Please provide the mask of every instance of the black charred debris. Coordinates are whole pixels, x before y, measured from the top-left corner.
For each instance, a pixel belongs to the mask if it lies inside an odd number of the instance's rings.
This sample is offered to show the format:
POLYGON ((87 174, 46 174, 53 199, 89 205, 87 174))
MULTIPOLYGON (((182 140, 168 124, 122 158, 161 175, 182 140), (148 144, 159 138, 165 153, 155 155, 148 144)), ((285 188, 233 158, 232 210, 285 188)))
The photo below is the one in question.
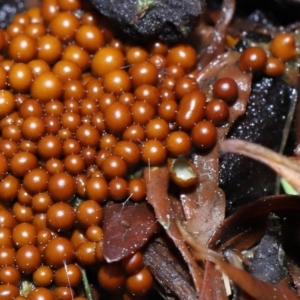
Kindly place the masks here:
POLYGON ((23 10, 24 10, 25 6, 24 4, 24 0, 0 0, 0 28, 5 28, 11 21, 14 15, 19 12, 23 10))
POLYGON ((200 0, 116 0, 91 0, 91 1, 100 13, 117 23, 117 26, 121 29, 122 33, 132 38, 143 40, 153 37, 172 42, 177 41, 188 36, 196 23, 200 14, 203 10, 204 1, 200 0))

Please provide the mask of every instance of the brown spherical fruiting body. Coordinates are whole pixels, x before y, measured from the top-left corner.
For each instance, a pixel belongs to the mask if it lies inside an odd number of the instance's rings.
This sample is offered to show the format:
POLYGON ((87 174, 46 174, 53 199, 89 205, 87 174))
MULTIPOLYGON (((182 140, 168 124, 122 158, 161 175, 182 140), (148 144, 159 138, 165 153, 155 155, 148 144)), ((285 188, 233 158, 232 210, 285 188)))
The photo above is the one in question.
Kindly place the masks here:
POLYGON ((107 198, 109 194, 109 190, 107 181, 104 178, 100 177, 93 177, 89 179, 88 180, 86 184, 86 193, 88 198, 95 201, 100 203, 105 201, 107 198))
POLYGON ((144 128, 140 125, 138 124, 134 124, 132 125, 131 125, 123 132, 122 139, 126 141, 129 141, 140 144, 139 143, 145 140, 146 136, 144 128))
POLYGON ((7 175, 6 177, 1 180, 0 185, 0 200, 5 202, 6 201, 12 201, 17 197, 18 191, 20 187, 20 183, 18 179, 15 177, 11 175, 7 175))
POLYGON ((116 103, 113 103, 109 106, 107 108, 104 112, 105 125, 108 131, 113 134, 121 134, 126 128, 132 124, 132 115, 129 108, 125 105, 118 102, 114 102, 116 103))
POLYGON ((70 60, 68 60, 60 59, 52 68, 52 72, 64 83, 68 81, 69 80, 78 80, 81 78, 82 72, 80 68, 77 63, 70 60))
POLYGON ((98 76, 103 76, 107 73, 114 70, 120 69, 124 66, 125 62, 125 58, 122 52, 119 50, 115 48, 111 47, 104 47, 97 51, 93 57, 91 63, 91 67, 94 74, 98 76))
POLYGON ((85 200, 77 207, 76 214, 76 218, 80 225, 87 228, 91 226, 99 225, 102 220, 103 216, 103 210, 101 206, 96 201, 92 200, 85 200))
POLYGON ((167 64, 167 61, 165 56, 158 54, 154 54, 149 58, 149 62, 150 62, 156 66, 157 70, 162 71, 166 68, 167 64))
POLYGON ((89 226, 86 231, 86 235, 89 241, 95 242, 99 242, 103 240, 103 232, 102 228, 96 225, 91 225, 93 226, 89 226))
POLYGON ((127 166, 124 160, 120 157, 116 155, 111 155, 104 161, 101 167, 101 169, 105 177, 109 180, 110 180, 117 177, 123 177, 126 175, 127 171, 127 166))
POLYGON ((252 46, 254 47, 250 47, 243 51, 240 57, 239 62, 239 68, 243 71, 258 73, 263 71, 266 65, 267 61, 267 55, 265 50, 260 47, 256 46, 252 46))
POLYGON ((38 141, 45 133, 47 128, 46 127, 45 123, 45 119, 43 120, 38 117, 32 116, 23 120, 23 122, 21 126, 21 130, 23 137, 23 138, 27 139, 31 141, 38 141))
POLYGON ((0 257, 0 267, 6 266, 10 266, 14 265, 15 261, 15 258, 16 252, 13 247, 3 247, 1 248, 0 257))
POLYGON ((53 202, 48 193, 49 192, 44 192, 36 194, 32 197, 31 203, 32 209, 35 211, 33 212, 42 213, 46 213, 49 208, 53 203, 53 202))
POLYGON ((113 178, 109 183, 109 194, 112 200, 113 199, 115 201, 121 201, 127 198, 128 194, 128 184, 126 180, 122 178, 113 178))
POLYGON ((285 65, 282 60, 279 59, 274 57, 268 57, 267 63, 265 69, 264 68, 264 73, 268 76, 276 77, 277 76, 282 76, 285 72, 285 65))
POLYGON ((185 70, 190 70, 195 66, 197 59, 197 55, 195 49, 189 45, 183 44, 179 44, 172 47, 171 48, 167 56, 167 62, 168 66, 173 65, 178 65, 182 66, 185 70))
POLYGON ((14 244, 17 248, 19 248, 26 245, 36 245, 36 238, 37 232, 35 228, 32 224, 28 223, 20 223, 13 229, 12 234, 12 240, 14 244))
POLYGON ((53 290, 53 294, 56 300, 57 299, 74 299, 75 292, 74 289, 71 288, 66 286, 57 287, 53 290))
POLYGON ((166 69, 166 77, 168 77, 178 79, 184 76, 185 75, 185 71, 183 67, 184 66, 182 66, 178 64, 170 64, 166 69))
POLYGON ((144 84, 155 85, 158 79, 158 71, 154 64, 148 61, 143 62, 139 63, 133 65, 129 70, 129 74, 131 75, 133 87, 136 88, 141 85, 144 84))
POLYGON ((75 228, 72 232, 71 237, 70 235, 70 240, 72 244, 74 249, 76 250, 81 244, 87 241, 88 241, 85 234, 85 230, 81 228, 75 228))
POLYGON ((296 46, 296 41, 294 36, 290 33, 281 33, 274 37, 275 38, 271 41, 270 50, 273 56, 282 60, 283 61, 287 61, 292 59, 297 55, 296 46))
POLYGON ((142 270, 144 266, 143 258, 143 254, 139 251, 123 259, 122 260, 122 266, 126 273, 129 274, 135 274, 142 270))
POLYGON ((49 242, 46 246, 43 256, 45 262, 48 266, 52 266, 54 268, 58 268, 63 267, 64 263, 68 264, 72 262, 75 256, 74 249, 72 243, 67 239, 62 237, 58 237, 49 241, 49 242))
POLYGON ((0 153, 0 180, 2 179, 6 176, 9 169, 8 159, 7 158, 4 154, 0 153))
POLYGON ((33 217, 34 213, 31 207, 29 206, 22 205, 18 202, 15 202, 12 208, 12 212, 14 213, 16 221, 20 223, 25 222, 29 223, 33 222, 33 217))
POLYGON ((161 141, 152 139, 154 140, 149 140, 145 141, 142 145, 141 151, 142 161, 147 165, 159 165, 163 163, 166 159, 167 155, 167 151, 165 146, 161 141))
POLYGON ((98 101, 99 106, 99 110, 100 110, 102 114, 112 103, 117 102, 118 99, 117 96, 111 93, 103 93, 105 94, 101 95, 98 101))
POLYGON ((26 34, 21 33, 12 38, 8 47, 8 54, 10 58, 17 62, 26 63, 36 58, 37 56, 37 43, 35 39, 26 34))
POLYGON ((11 236, 12 232, 10 228, 4 227, 0 227, 0 242, 3 248, 4 247, 13 247, 12 237, 11 236))
POLYGON ((47 288, 43 287, 39 287, 31 291, 28 295, 28 300, 35 300, 39 299, 40 300, 54 300, 55 298, 52 292, 47 288))
POLYGON ((147 139, 157 139, 161 141, 164 141, 167 137, 169 133, 170 129, 169 128, 168 122, 161 118, 154 118, 147 123, 145 127, 145 131, 146 133, 147 139))
POLYGON ((59 138, 54 135, 46 135, 39 140, 37 146, 37 150, 39 155, 42 159, 47 160, 53 158, 60 158, 63 149, 62 148, 62 144, 59 138))
POLYGON ((32 72, 34 78, 43 73, 48 72, 50 71, 50 67, 46 61, 40 59, 36 59, 31 61, 27 64, 30 68, 32 72))
POLYGON ((135 89, 134 94, 136 101, 145 101, 149 103, 156 109, 160 101, 159 97, 159 93, 157 88, 155 86, 147 84, 142 84, 135 89))
POLYGON ((159 117, 163 119, 167 122, 171 122, 175 121, 177 115, 178 105, 176 101, 171 99, 170 100, 166 100, 159 104, 158 112, 157 112, 159 117))
POLYGON ((81 280, 81 272, 80 268, 77 265, 73 264, 68 264, 64 266, 55 271, 54 277, 54 281, 57 287, 58 286, 67 286, 76 287, 79 283, 81 280))
POLYGON ((65 159, 70 155, 75 154, 75 155, 80 153, 81 149, 81 146, 79 142, 75 139, 67 139, 63 141, 63 154, 65 158, 65 159))
POLYGON ((213 99, 207 103, 205 111, 205 115, 207 120, 211 121, 217 126, 222 125, 228 121, 229 117, 229 110, 228 106, 225 101, 224 101, 220 99, 213 99))
POLYGON ((26 175, 28 172, 32 170, 38 166, 38 161, 37 157, 33 154, 29 152, 19 152, 11 158, 10 165, 10 170, 11 174, 18 177, 22 177, 26 175))
POLYGON ((171 155, 177 156, 186 155, 190 151, 191 145, 191 139, 189 135, 185 132, 181 131, 174 131, 169 134, 169 135, 166 140, 166 147, 168 151, 171 155))
POLYGON ((19 270, 16 267, 12 266, 5 266, 1 268, 0 273, 0 281, 2 285, 5 284, 7 284, 17 286, 19 285, 21 278, 21 274, 19 270))
POLYGON ((54 73, 50 72, 46 72, 39 75, 33 80, 30 91, 32 97, 36 99, 42 103, 45 103, 52 100, 58 99, 62 96, 63 90, 63 84, 62 80, 57 77, 54 73))
POLYGON ((130 92, 131 90, 131 80, 127 72, 123 70, 112 70, 105 74, 103 80, 103 87, 106 92, 116 94, 114 95, 119 95, 125 92, 130 92))
POLYGON ((120 290, 123 286, 125 282, 126 277, 124 272, 121 267, 119 263, 110 263, 112 264, 107 264, 102 266, 99 271, 98 274, 98 281, 101 286, 106 290, 112 292, 116 292, 120 290))
POLYGON ((100 141, 99 146, 101 150, 107 150, 111 151, 114 148, 118 141, 116 137, 112 134, 106 134, 102 136, 100 141))
POLYGON ((33 75, 31 69, 27 64, 21 63, 17 63, 13 65, 8 73, 8 82, 10 86, 14 91, 22 93, 27 93, 30 88, 33 77, 33 75))
POLYGON ((60 12, 50 21, 49 28, 51 34, 55 36, 59 39, 64 42, 68 42, 75 38, 76 31, 79 27, 80 23, 79 19, 72 13, 70 12, 60 12))
POLYGON ((147 268, 143 268, 142 270, 135 274, 130 276, 126 279, 125 285, 127 290, 133 295, 138 296, 143 296, 149 292, 152 286, 153 282, 153 278, 150 272, 147 268))
POLYGON ((76 258, 78 262, 82 265, 86 265, 86 266, 90 265, 90 266, 96 263, 97 263, 96 250, 96 243, 94 242, 89 241, 86 241, 81 244, 81 246, 80 244, 76 250, 76 258))
POLYGON ((48 192, 52 199, 56 202, 66 202, 72 199, 75 193, 76 187, 75 179, 69 174, 67 173, 56 173, 50 177, 48 185, 48 192))
POLYGON ((14 95, 10 92, 5 90, 1 90, 0 93, 0 117, 1 119, 7 115, 8 115, 14 111, 15 105, 14 95))
POLYGON ((196 124, 193 128, 191 132, 191 137, 193 144, 197 147, 201 149, 207 149, 211 147, 215 144, 217 137, 217 131, 215 126, 212 122, 208 121, 200 121, 200 122, 196 124))
POLYGON ((3 284, 1 285, 0 286, 0 295, 1 299, 6 300, 15 299, 19 296, 20 292, 18 287, 14 285, 10 284, 3 284))
POLYGON ((219 98, 223 100, 228 103, 232 103, 232 102, 237 100, 238 96, 238 86, 235 80, 229 77, 221 77, 214 82, 213 87, 213 94, 215 98, 219 98))
POLYGON ((142 201, 145 199, 146 195, 146 184, 143 178, 136 178, 131 180, 128 183, 128 196, 129 196, 131 201, 138 202, 142 201))
POLYGON ((113 154, 122 158, 128 167, 129 166, 133 166, 137 164, 140 160, 140 150, 139 146, 135 143, 130 141, 119 141, 114 144, 112 152, 113 154))
MULTIPOLYGON (((86 93, 85 90, 83 83, 79 80, 74 79, 74 80, 71 79, 65 82, 64 83, 64 89, 63 100, 72 99, 79 101, 85 98, 86 93)), ((80 63, 75 61, 76 64, 80 63)), ((81 64, 78 65, 81 66, 81 64)))
POLYGON ((5 139, 10 139, 18 143, 20 143, 22 139, 22 136, 21 131, 19 126, 14 124, 10 124, 5 126, 4 126, 2 130, 2 138, 5 139))
POLYGON ((37 58, 42 61, 46 62, 49 65, 51 65, 60 59, 61 56, 63 51, 63 46, 61 41, 56 37, 52 35, 45 35, 41 37, 40 37, 37 42, 38 51, 37 58))
POLYGON ((127 64, 131 65, 139 63, 146 61, 148 57, 148 53, 146 49, 142 47, 138 46, 132 46, 134 47, 130 47, 126 52, 126 60, 127 64))
POLYGON ((52 230, 60 232, 60 231, 64 231, 69 229, 73 226, 76 219, 76 215, 74 210, 70 204, 63 202, 58 202, 50 206, 46 213, 47 223, 48 225, 52 230))
POLYGON ((21 272, 31 273, 35 271, 41 264, 42 261, 41 254, 37 247, 32 245, 24 245, 17 251, 16 256, 16 264, 18 268, 21 272))
POLYGON ((198 90, 198 85, 195 79, 191 78, 186 76, 179 79, 175 82, 174 88, 174 92, 177 98, 180 99, 184 97, 187 93, 198 90))
POLYGON ((89 124, 81 124, 83 125, 79 126, 75 133, 76 135, 77 140, 79 141, 82 146, 87 147, 94 147, 98 145, 100 139, 100 135, 97 129, 91 125, 89 124))
POLYGON ((155 114, 155 110, 153 106, 149 103, 145 101, 137 101, 132 105, 130 109, 131 111, 133 122, 136 124, 142 125, 142 126, 147 124, 150 120, 154 118, 155 114))
POLYGON ((52 283, 53 279, 53 273, 52 269, 48 266, 42 265, 44 266, 40 266, 33 274, 33 282, 39 287, 46 287, 50 285, 52 283))
POLYGON ((4 209, 0 209, 0 228, 6 227, 7 228, 11 230, 17 225, 17 222, 14 215, 11 211, 4 209))
POLYGON ((105 42, 103 34, 100 29, 96 26, 91 24, 85 24, 81 26, 80 26, 76 32, 75 39, 76 43, 81 47, 90 53, 95 53, 99 48, 103 46, 105 42))
POLYGON ((33 38, 37 39, 42 36, 46 34, 46 26, 45 28, 44 24, 38 23, 34 24, 28 24, 25 28, 24 33, 28 35, 33 38))

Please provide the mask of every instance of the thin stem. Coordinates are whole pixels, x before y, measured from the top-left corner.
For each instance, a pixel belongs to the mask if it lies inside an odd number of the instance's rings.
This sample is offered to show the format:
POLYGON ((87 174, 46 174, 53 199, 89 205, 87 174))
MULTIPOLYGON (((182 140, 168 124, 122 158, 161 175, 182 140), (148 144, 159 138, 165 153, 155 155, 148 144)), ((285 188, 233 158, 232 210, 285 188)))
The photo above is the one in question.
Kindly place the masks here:
POLYGON ((91 292, 89 283, 85 269, 81 268, 82 277, 82 281, 84 286, 85 293, 88 300, 93 300, 91 292))

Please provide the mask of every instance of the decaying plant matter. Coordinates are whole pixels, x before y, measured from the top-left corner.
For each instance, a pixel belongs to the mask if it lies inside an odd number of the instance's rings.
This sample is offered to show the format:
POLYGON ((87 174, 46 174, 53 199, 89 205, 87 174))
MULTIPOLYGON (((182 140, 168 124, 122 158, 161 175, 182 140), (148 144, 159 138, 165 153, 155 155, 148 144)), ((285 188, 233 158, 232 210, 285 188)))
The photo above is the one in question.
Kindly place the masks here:
POLYGON ((0 31, 0 180, 0 239, 2 243, 0 259, 0 298, 7 299, 81 299, 168 299, 201 300, 300 299, 299 219, 300 196, 276 195, 276 173, 283 177, 300 193, 300 168, 297 162, 281 154, 291 154, 299 139, 299 86, 300 27, 297 19, 275 18, 279 6, 291 11, 299 5, 298 1, 281 0, 269 10, 254 1, 241 8, 241 1, 187 1, 115 1, 43 0, 40 6, 15 15, 0 31), (123 28, 108 26, 112 21, 123 28), (93 3, 102 15, 91 8, 93 3))

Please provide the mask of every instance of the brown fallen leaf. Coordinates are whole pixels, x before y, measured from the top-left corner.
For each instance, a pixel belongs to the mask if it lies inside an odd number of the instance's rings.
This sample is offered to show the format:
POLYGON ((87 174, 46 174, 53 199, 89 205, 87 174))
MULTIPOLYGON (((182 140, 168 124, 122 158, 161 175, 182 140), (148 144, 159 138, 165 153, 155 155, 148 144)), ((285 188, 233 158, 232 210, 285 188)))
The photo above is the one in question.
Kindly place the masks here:
POLYGON ((209 31, 205 28, 208 27, 204 22, 200 23, 199 27, 195 29, 197 33, 198 30, 200 37, 197 42, 201 41, 201 50, 198 56, 197 69, 200 70, 204 68, 208 64, 219 55, 225 52, 225 44, 226 46, 225 39, 227 29, 233 17, 235 10, 235 0, 224 0, 221 8, 219 17, 213 29, 214 30, 209 31), (206 39, 201 39, 201 32, 206 29, 209 33, 211 33, 204 38, 206 39))
POLYGON ((140 249, 158 229, 158 225, 152 209, 146 202, 138 203, 134 203, 128 200, 123 203, 114 203, 110 202, 104 209, 103 230, 104 235, 103 246, 103 255, 108 262, 113 262, 118 261, 132 253, 133 253, 140 249))
POLYGON ((221 272, 215 268, 215 265, 211 262, 207 261, 205 264, 205 268, 204 279, 199 300, 228 300, 228 298, 225 287, 223 277, 221 272))
MULTIPOLYGON (((181 253, 188 266, 194 282, 195 288, 198 294, 200 293, 203 277, 203 272, 195 260, 184 241, 176 225, 176 221, 179 217, 173 209, 171 200, 168 194, 169 176, 167 166, 162 166, 146 168, 144 170, 144 177, 147 188, 147 200, 153 207, 158 221, 163 227, 168 235, 173 241, 175 245, 181 253)), ((183 215, 180 219, 184 218, 183 215)))

